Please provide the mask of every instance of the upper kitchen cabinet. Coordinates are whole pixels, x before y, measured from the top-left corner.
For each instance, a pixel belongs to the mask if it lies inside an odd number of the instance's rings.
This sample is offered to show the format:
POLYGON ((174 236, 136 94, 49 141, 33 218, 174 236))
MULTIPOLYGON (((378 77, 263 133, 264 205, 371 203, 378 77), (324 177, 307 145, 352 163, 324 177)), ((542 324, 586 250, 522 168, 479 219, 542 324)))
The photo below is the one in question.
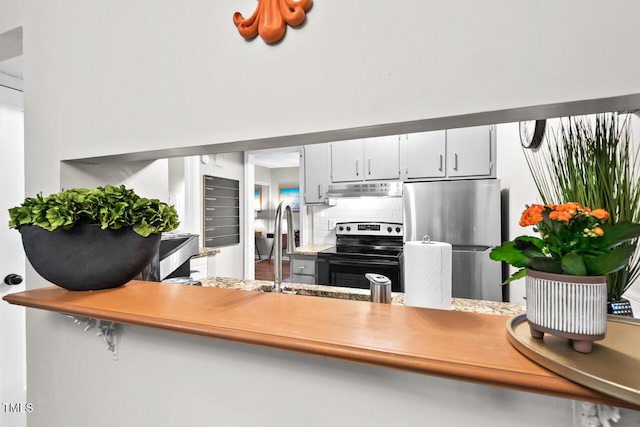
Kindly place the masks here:
POLYGON ((330 144, 331 150, 331 174, 332 182, 349 182, 369 180, 386 180, 399 178, 399 135, 392 135, 365 139, 335 142, 330 144))
POLYGON ((442 131, 436 131, 416 133, 404 135, 400 144, 401 172, 401 179, 408 180, 426 178, 444 178, 446 175, 445 165, 446 145, 446 133, 443 129, 442 131))
POLYGON ((395 135, 370 138, 364 139, 366 167, 365 180, 376 180, 399 179, 399 141, 400 137, 395 135))
POLYGON ((331 168, 330 164, 329 143, 320 143, 322 144, 305 145, 303 148, 304 182, 304 199, 306 204, 325 203, 326 194, 331 180, 330 172, 331 168))
POLYGON ((340 182, 359 181, 363 180, 362 164, 363 154, 363 140, 351 140, 347 141, 343 141, 330 143, 331 171, 331 178, 332 182, 340 182))
POLYGON ((495 144, 491 143, 495 140, 495 126, 479 126, 465 128, 451 129, 446 131, 446 149, 447 153, 446 160, 448 177, 486 177, 491 176, 494 172, 493 153, 495 153, 495 144))
POLYGON ((494 125, 473 127, 447 130, 416 133, 406 135, 400 143, 401 177, 403 181, 471 178, 495 177, 494 158, 496 150, 494 125))

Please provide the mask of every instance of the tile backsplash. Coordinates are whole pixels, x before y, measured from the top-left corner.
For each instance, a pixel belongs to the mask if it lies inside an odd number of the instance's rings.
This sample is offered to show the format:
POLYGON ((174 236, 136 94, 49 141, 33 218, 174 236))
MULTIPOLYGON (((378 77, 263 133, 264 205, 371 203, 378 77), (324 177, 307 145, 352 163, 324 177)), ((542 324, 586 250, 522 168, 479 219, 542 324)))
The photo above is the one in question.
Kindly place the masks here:
POLYGON ((336 199, 336 206, 328 206, 322 205, 313 207, 313 243, 318 244, 335 244, 335 224, 340 222, 359 221, 378 221, 402 223, 403 219, 402 210, 402 197, 358 197, 354 198, 342 198, 336 199))

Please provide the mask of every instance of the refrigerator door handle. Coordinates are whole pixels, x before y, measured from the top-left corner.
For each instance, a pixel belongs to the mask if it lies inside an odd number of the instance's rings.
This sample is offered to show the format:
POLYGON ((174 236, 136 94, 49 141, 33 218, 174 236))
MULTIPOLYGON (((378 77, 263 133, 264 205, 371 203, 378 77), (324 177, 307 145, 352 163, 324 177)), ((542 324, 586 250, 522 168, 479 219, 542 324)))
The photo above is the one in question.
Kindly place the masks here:
POLYGON ((478 253, 485 252, 489 250, 493 249, 493 246, 478 245, 479 246, 457 245, 452 245, 452 250, 457 252, 461 252, 478 253))
POLYGON ((454 164, 453 169, 457 171, 458 169, 458 154, 456 153, 454 153, 454 164))

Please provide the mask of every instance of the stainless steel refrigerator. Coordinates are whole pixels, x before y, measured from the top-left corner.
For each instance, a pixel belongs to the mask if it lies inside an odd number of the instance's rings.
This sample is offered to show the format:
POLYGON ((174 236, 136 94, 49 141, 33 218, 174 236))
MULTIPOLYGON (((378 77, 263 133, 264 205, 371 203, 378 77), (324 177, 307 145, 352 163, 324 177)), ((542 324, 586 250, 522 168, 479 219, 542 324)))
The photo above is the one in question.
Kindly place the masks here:
POLYGON ((449 242, 452 246, 452 297, 503 301, 502 276, 502 263, 491 260, 489 254, 492 248, 501 244, 501 221, 500 184, 498 179, 479 180, 435 181, 431 182, 405 183, 403 187, 403 209, 405 232, 405 241, 422 240, 426 234, 434 241, 449 242))

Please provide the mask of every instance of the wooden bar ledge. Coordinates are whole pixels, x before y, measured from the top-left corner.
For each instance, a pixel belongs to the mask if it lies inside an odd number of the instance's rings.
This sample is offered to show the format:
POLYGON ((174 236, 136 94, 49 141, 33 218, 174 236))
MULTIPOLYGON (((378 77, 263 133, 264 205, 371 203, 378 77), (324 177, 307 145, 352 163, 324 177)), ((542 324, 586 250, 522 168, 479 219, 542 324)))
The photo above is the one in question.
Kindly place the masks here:
POLYGON ((131 281, 123 287, 101 291, 75 292, 54 286, 7 295, 3 299, 13 304, 67 314, 184 333, 365 364, 403 370, 457 380, 513 389, 640 410, 639 407, 576 384, 539 366, 521 354, 508 342, 506 328, 507 316, 459 312, 296 295, 277 294, 138 281, 131 281))

